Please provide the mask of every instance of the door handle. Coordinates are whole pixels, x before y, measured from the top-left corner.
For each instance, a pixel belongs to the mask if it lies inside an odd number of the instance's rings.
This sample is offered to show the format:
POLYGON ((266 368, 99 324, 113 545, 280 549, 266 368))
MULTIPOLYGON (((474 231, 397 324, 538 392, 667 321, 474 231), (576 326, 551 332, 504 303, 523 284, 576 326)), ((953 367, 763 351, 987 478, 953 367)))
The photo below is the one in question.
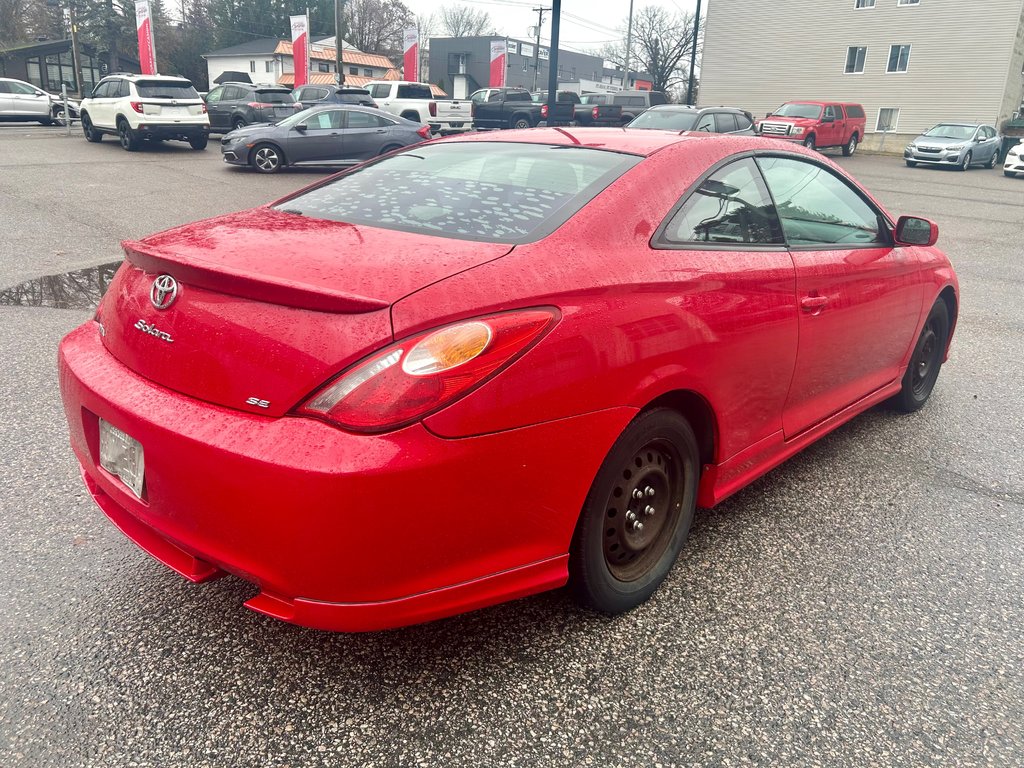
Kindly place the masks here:
POLYGON ((802 310, 811 314, 818 314, 827 306, 829 299, 823 296, 805 296, 800 301, 800 305, 802 310))

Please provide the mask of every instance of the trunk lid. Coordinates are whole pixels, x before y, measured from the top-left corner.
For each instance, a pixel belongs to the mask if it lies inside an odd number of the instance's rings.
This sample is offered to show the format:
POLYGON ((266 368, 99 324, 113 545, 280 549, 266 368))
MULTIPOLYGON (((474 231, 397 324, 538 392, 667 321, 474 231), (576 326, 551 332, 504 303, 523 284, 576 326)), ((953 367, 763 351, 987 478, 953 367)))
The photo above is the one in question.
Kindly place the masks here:
POLYGON ((457 272, 506 254, 511 246, 454 240, 319 220, 262 208, 188 225, 135 242, 125 242, 126 260, 112 282, 98 312, 104 329, 103 344, 115 358, 142 376, 171 389, 209 402, 271 416, 282 415, 346 366, 391 341, 390 304, 417 290, 457 272), (154 284, 161 274, 173 277, 177 288, 170 292, 166 283, 154 284))

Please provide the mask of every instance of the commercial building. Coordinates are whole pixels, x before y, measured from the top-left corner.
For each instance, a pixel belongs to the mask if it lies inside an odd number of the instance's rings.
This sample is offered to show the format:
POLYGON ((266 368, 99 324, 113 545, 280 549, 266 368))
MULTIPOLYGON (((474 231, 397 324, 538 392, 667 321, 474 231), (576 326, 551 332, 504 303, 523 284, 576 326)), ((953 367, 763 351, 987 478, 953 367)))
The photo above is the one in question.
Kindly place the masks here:
POLYGON ((713 0, 708 6, 701 71, 700 104, 738 106, 762 116, 787 100, 822 99, 863 103, 868 117, 865 147, 877 147, 884 137, 891 147, 944 120, 970 120, 999 125, 1020 109, 1024 93, 1024 0, 995 0, 973 5, 957 0, 821 0, 810 5, 804 0, 777 0, 753 3, 742 0, 713 0))
MULTIPOLYGON (((505 85, 512 87, 524 87, 530 90, 547 90, 550 56, 549 47, 535 45, 535 41, 525 41, 497 36, 475 36, 454 38, 431 38, 429 42, 429 78, 431 83, 437 85, 455 98, 467 98, 473 91, 492 85, 490 59, 492 42, 506 42, 506 62, 505 85)), ((560 89, 573 90, 581 93, 620 90, 623 84, 623 72, 606 68, 602 57, 560 49, 558 55, 557 72, 560 89)), ((630 73, 630 87, 649 90, 651 86, 649 77, 641 73, 630 73)))
MULTIPOLYGON (((39 42, 0 50, 0 76, 23 80, 53 93, 60 93, 62 84, 67 84, 68 92, 78 94, 78 81, 73 60, 71 39, 61 39, 39 42)), ((87 94, 102 77, 108 73, 107 55, 94 50, 91 46, 79 44, 79 62, 84 89, 87 94)), ((123 56, 118 56, 120 71, 140 72, 139 61, 123 56)))

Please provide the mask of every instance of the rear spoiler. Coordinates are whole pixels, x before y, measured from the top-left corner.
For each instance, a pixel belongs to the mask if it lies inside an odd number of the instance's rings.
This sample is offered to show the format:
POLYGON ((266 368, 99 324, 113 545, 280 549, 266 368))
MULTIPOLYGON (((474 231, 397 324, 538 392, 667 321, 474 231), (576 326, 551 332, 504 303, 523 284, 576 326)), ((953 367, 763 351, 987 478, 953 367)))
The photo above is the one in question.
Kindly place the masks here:
POLYGON ((167 273, 187 284, 221 293, 284 306, 318 311, 351 314, 366 313, 388 308, 389 302, 342 291, 321 284, 313 285, 274 275, 255 277, 238 269, 177 254, 164 253, 138 242, 125 240, 121 244, 129 262, 147 272, 156 274, 167 273))

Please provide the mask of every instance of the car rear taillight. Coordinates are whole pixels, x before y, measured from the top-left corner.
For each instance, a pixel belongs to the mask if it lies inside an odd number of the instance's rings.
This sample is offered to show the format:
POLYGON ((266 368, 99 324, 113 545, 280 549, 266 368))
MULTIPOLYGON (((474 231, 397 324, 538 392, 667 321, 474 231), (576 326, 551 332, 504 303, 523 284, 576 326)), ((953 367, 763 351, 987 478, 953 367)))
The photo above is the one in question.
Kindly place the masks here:
POLYGON ((142 115, 144 110, 142 102, 131 101, 130 104, 133 110, 142 115))
POLYGON ((599 107, 595 106, 591 112, 593 120, 597 120, 599 115, 599 107))
POLYGON ((424 125, 417 130, 417 134, 424 139, 430 139, 431 135, 429 126, 424 125))
POLYGON ((383 432, 413 423, 464 396, 511 364, 552 328, 560 315, 553 307, 506 312, 457 323, 422 333, 391 345, 365 359, 325 386, 295 410, 298 414, 322 418, 346 429, 359 432, 383 432))
POLYGON ((547 119, 548 113, 548 104, 543 104, 540 111, 540 115, 542 119, 547 119))
POLYGON ((435 101, 431 101, 428 106, 429 115, 432 117, 436 117, 437 113, 437 106, 435 101))
POLYGON ((207 106, 204 102, 201 106, 202 112, 203 114, 207 114, 208 112, 207 106))

